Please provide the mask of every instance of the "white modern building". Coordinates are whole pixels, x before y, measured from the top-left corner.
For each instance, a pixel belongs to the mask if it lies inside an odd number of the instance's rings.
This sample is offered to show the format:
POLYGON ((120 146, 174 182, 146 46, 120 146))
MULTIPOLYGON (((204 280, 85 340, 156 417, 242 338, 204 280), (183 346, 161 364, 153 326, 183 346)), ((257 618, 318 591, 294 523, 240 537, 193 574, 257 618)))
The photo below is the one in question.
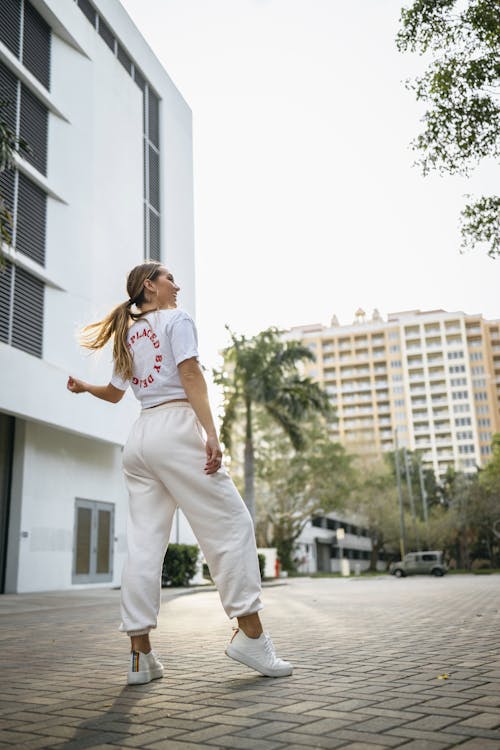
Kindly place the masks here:
MULTIPOLYGON (((125 298, 125 273, 146 257, 161 259, 172 269, 182 288, 182 306, 194 316, 194 259, 192 125, 190 109, 118 0, 2 0, 0 7, 0 99, 10 101, 6 116, 11 129, 30 143, 33 153, 17 160, 17 169, 0 174, 0 186, 14 220, 11 247, 2 246, 4 266, 0 279, 0 592, 21 592, 67 588, 85 585, 119 585, 126 546, 127 497, 121 470, 122 446, 139 408, 130 393, 116 406, 65 390, 68 374, 104 384, 110 381, 111 353, 83 354, 75 338, 81 325, 96 320, 125 298)), ((192 542, 193 536, 182 518, 174 527, 173 540, 192 542)))

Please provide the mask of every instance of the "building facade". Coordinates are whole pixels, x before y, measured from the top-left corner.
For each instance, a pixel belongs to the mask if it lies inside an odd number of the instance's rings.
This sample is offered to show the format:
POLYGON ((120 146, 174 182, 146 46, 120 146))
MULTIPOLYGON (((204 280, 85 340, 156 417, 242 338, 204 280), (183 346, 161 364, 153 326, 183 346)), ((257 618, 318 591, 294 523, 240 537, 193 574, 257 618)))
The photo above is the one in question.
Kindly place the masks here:
MULTIPOLYGON (((372 552, 372 542, 368 531, 360 520, 354 516, 348 518, 332 512, 322 516, 317 516, 306 523, 296 542, 294 554, 298 572, 303 573, 329 572, 338 573, 342 571, 342 560, 347 562, 347 568, 350 573, 360 573, 369 569, 372 552), (343 533, 341 540, 338 535, 340 529, 343 533)), ((386 570, 388 564, 385 558, 385 554, 380 553, 376 566, 377 570, 382 571, 386 570)))
POLYGON ((491 453, 491 435, 500 430, 500 321, 487 321, 480 315, 468 315, 462 312, 424 311, 415 310, 391 314, 384 321, 376 310, 370 320, 358 309, 353 325, 339 325, 335 317, 330 326, 310 325, 291 329, 286 337, 302 340, 315 355, 316 361, 306 365, 305 372, 325 388, 336 410, 337 419, 331 422, 331 435, 353 452, 370 452, 378 454, 394 450, 397 441, 399 446, 421 452, 423 468, 432 468, 439 477, 450 467, 466 472, 473 472, 487 461, 491 453))
MULTIPOLYGON (((81 325, 99 319, 125 297, 126 272, 145 258, 161 259, 173 270, 182 290, 182 306, 194 316, 194 254, 192 112, 118 0, 3 0, 0 6, 0 99, 9 101, 5 116, 11 130, 30 144, 31 152, 16 158, 16 169, 0 174, 1 191, 13 219, 10 246, 2 245, 3 266, 0 277, 0 591, 10 592, 61 589, 74 586, 119 584, 126 547, 127 498, 121 470, 122 447, 139 407, 130 392, 117 407, 86 395, 76 396, 65 390, 68 373, 92 382, 110 382, 111 350, 84 356, 76 341, 81 325)), ((177 518, 172 539, 192 541, 191 533, 183 518, 177 518)))

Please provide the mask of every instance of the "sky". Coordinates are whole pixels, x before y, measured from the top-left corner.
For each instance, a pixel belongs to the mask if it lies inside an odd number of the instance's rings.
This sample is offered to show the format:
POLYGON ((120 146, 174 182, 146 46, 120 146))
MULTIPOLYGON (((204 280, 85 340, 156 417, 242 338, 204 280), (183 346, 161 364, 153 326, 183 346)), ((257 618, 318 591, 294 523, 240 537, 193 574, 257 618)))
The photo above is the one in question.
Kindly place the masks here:
POLYGON ((359 306, 370 315, 376 307, 385 319, 389 312, 413 309, 461 310, 500 319, 500 260, 492 260, 480 249, 461 254, 458 217, 466 194, 494 193, 498 178, 493 163, 482 164, 469 179, 433 174, 423 178, 409 144, 421 131, 424 108, 405 87, 404 81, 425 69, 425 59, 397 51, 395 42, 402 0, 125 0, 121 2, 192 109, 193 128, 197 310, 201 357, 208 368, 218 364, 218 353, 228 340, 225 325, 248 336, 272 325, 282 328, 311 323, 328 325, 334 313, 342 325, 351 323, 359 306))

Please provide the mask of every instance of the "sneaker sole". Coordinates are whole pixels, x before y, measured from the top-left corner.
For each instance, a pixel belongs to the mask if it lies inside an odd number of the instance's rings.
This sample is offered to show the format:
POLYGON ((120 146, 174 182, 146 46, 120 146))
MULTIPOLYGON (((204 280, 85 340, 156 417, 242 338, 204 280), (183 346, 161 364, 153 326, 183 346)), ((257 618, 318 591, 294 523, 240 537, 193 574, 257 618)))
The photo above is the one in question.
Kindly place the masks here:
POLYGON ((129 673, 127 681, 129 685, 142 684, 147 684, 153 680, 163 678, 163 670, 156 669, 148 672, 141 671, 143 672, 129 673))
POLYGON ((265 676, 270 677, 283 677, 292 675, 293 667, 285 667, 273 670, 271 670, 264 668, 255 660, 243 654, 230 646, 229 645, 225 652, 228 657, 253 669, 265 676))

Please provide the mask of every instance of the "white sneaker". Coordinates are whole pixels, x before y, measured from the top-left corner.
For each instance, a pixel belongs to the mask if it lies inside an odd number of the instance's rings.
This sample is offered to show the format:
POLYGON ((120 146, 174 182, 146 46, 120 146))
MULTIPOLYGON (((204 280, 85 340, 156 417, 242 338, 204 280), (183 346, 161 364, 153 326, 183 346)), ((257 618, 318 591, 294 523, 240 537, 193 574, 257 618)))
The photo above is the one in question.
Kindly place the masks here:
POLYGON ((226 655, 233 659, 254 669, 264 675, 270 677, 277 677, 288 676, 292 674, 293 668, 292 664, 277 657, 274 646, 268 633, 262 633, 259 638, 248 638, 240 628, 235 634, 225 651, 226 655))
POLYGON ((156 679, 163 677, 164 671, 163 666, 152 650, 147 654, 133 650, 130 655, 131 659, 128 674, 128 684, 144 684, 156 679))

